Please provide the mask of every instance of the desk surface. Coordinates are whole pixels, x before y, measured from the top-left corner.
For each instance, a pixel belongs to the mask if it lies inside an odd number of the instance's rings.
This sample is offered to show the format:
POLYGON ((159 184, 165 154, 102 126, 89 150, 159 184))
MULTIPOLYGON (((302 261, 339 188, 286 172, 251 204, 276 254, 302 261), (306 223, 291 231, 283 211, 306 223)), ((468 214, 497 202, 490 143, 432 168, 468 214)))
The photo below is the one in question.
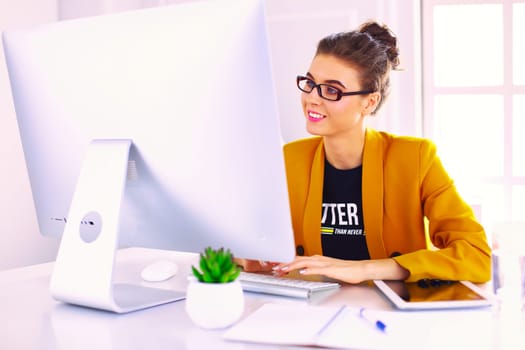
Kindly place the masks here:
MULTIPOLYGON (((181 349, 287 349, 288 347, 227 342, 221 339, 224 330, 204 330, 194 326, 186 314, 184 300, 123 315, 64 304, 53 300, 49 292, 49 281, 54 263, 49 263, 0 272, 0 349, 181 349)), ((406 348, 423 349, 463 348, 492 349, 509 349, 520 348, 525 342, 525 325, 523 313, 504 318, 494 308, 462 312, 461 322, 457 317, 458 312, 440 311, 434 315, 445 321, 434 322, 422 345, 418 339, 417 344, 408 339, 406 348)), ((191 265, 197 261, 198 255, 192 254, 132 248, 118 251, 115 278, 116 282, 128 282, 178 290, 185 290, 191 265), (140 278, 140 270, 145 264, 160 258, 170 258, 179 263, 179 273, 168 281, 154 284, 143 282, 140 278)), ((364 285, 344 285, 339 291, 309 301, 250 293, 245 293, 246 305, 243 317, 247 316, 264 303, 275 302, 292 304, 339 305, 362 306, 378 310, 392 310, 391 306, 375 288, 364 285)))

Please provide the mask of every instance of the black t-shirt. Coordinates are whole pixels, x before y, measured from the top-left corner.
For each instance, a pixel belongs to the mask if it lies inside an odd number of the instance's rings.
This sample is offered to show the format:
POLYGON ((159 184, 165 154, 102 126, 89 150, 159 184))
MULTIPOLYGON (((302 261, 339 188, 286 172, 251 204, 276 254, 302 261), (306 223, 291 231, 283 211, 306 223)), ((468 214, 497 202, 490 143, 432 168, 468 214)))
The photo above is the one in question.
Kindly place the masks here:
POLYGON ((370 258, 366 242, 363 218, 362 201, 362 166, 348 170, 340 170, 335 168, 326 161, 325 162, 322 212, 321 223, 321 238, 323 255, 348 260, 364 260, 370 258))

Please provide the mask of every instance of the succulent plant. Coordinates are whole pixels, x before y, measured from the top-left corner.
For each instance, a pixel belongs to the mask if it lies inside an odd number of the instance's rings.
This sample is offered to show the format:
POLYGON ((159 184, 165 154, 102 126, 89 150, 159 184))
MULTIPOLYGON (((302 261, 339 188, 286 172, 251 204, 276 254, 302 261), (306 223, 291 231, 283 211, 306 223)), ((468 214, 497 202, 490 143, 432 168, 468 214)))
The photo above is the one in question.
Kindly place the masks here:
POLYGON ((194 275, 200 282, 209 283, 226 283, 234 281, 239 276, 241 269, 233 261, 233 256, 230 250, 226 250, 223 248, 217 249, 212 249, 211 247, 207 247, 200 255, 200 259, 199 263, 200 271, 194 266, 191 267, 194 275))

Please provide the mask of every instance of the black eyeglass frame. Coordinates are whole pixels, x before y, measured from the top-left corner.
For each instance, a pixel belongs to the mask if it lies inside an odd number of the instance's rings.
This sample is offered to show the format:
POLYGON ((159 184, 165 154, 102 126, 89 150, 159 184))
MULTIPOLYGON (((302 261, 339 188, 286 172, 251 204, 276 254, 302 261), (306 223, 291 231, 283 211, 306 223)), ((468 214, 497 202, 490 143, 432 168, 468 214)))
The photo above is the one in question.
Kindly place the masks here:
POLYGON ((307 93, 311 93, 315 89, 317 89, 318 95, 322 98, 329 101, 340 101, 343 96, 364 95, 376 92, 375 90, 364 90, 349 92, 344 92, 340 90, 340 89, 329 84, 317 84, 311 79, 307 77, 298 75, 296 78, 296 83, 298 88, 303 92, 307 93), (335 99, 329 98, 323 95, 321 86, 327 86, 337 91, 337 95, 335 99), (313 86, 309 91, 304 89, 300 87, 300 82, 306 80, 312 82, 313 86))

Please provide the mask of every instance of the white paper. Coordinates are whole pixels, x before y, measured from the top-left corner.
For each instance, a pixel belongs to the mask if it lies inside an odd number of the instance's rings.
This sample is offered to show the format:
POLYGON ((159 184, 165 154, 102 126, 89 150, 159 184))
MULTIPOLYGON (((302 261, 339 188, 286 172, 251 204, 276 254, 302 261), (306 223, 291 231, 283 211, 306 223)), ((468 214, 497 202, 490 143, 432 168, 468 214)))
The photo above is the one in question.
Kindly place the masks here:
POLYGON ((348 349, 391 349, 414 348, 417 343, 419 348, 432 349, 463 349, 466 342, 477 345, 479 349, 485 349, 494 343, 492 316, 490 310, 480 311, 389 311, 367 310, 368 319, 380 320, 387 325, 384 332, 377 329, 373 323, 359 316, 359 308, 347 307, 342 310, 340 306, 322 306, 283 304, 265 304, 228 330, 223 336, 226 340, 272 344, 312 346, 348 349), (454 339, 448 336, 454 334, 454 339))
POLYGON ((227 331, 223 336, 225 339, 249 342, 266 343, 289 345, 315 345, 317 340, 318 333, 328 324, 341 308, 339 307, 326 307, 305 305, 275 304, 269 303, 263 305, 246 318, 242 320, 227 331))

